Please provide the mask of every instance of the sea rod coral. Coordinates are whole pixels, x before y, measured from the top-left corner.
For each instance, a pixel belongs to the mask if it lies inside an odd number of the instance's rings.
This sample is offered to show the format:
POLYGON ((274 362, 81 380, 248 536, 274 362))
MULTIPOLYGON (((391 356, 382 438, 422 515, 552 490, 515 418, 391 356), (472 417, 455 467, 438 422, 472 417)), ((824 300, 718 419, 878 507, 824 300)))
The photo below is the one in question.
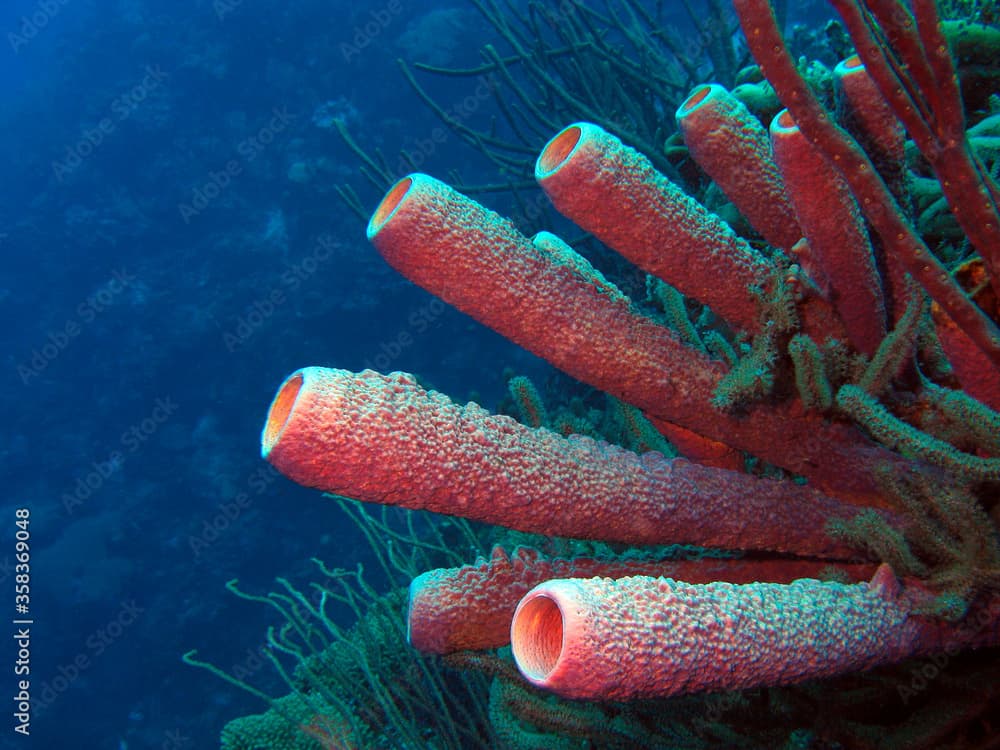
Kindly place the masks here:
POLYGON ((368 237, 390 265, 419 285, 578 379, 638 409, 684 456, 639 455, 588 437, 529 427, 423 389, 411 375, 305 368, 287 378, 271 405, 262 438, 263 457, 301 484, 358 499, 456 515, 547 535, 643 545, 677 542, 764 555, 768 565, 690 566, 549 560, 524 552, 420 577, 411 585, 410 641, 429 650, 497 647, 509 637, 516 666, 529 682, 567 697, 620 700, 791 683, 857 671, 918 656, 1000 645, 1000 552, 997 529, 1000 476, 1000 307, 1000 192, 966 134, 966 114, 933 2, 835 2, 858 52, 837 68, 837 118, 832 116, 797 72, 766 1, 734 2, 752 54, 785 107, 767 128, 721 85, 698 87, 677 111, 677 121, 691 154, 757 232, 741 236, 656 170, 650 160, 592 122, 572 123, 553 136, 536 161, 535 176, 557 210, 650 275, 650 286, 677 292, 702 313, 693 341, 627 296, 556 235, 522 236, 511 222, 426 174, 410 174, 391 187, 368 224, 368 237), (906 136, 936 179, 969 246, 957 250, 915 229, 906 136), (816 559, 852 564, 847 583, 817 580, 816 559), (488 622, 489 638, 468 633, 468 622, 488 622))

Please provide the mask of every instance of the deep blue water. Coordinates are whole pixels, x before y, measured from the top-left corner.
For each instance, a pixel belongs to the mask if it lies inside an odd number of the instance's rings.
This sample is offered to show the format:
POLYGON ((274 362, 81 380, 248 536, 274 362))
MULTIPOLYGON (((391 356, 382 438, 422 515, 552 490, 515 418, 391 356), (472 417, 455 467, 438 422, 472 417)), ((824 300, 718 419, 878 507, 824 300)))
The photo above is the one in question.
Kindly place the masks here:
MULTIPOLYGON (((226 720, 263 708, 256 700, 180 663, 180 654, 193 647, 223 667, 238 664, 258 645, 272 614, 227 595, 223 582, 238 576, 249 588, 266 589, 273 577, 304 575, 311 555, 348 568, 369 557, 365 542, 322 497, 271 473, 259 456, 259 433, 270 398, 286 374, 306 364, 410 371, 460 400, 475 394, 488 407, 501 398, 504 366, 544 378, 545 369, 528 355, 417 289, 392 271, 365 241, 363 224, 335 196, 335 183, 365 184, 355 160, 328 125, 329 116, 342 116, 366 148, 418 147, 439 124, 407 87, 394 64, 397 56, 472 65, 489 31, 472 9, 428 0, 296 1, 8 0, 0 16, 0 124, 0 307, 3 313, 3 491, 0 515, 0 605, 6 622, 13 613, 16 508, 30 510, 30 688, 34 706, 29 739, 13 734, 15 638, 0 653, 0 693, 7 698, 0 727, 0 748, 212 748, 226 720), (460 23, 428 30, 431 12, 458 7, 460 23)), ((424 170, 443 176, 457 167, 469 183, 491 180, 492 170, 451 134, 427 152, 424 170)), ((457 100, 468 94, 458 82, 431 82, 436 95, 457 100)), ((378 196, 370 189, 361 196, 371 207, 378 196)))
MULTIPOLYGON (((323 121, 323 113, 346 117, 363 144, 394 150, 438 125, 404 85, 393 60, 432 42, 403 34, 432 9, 433 3, 262 2, 18 2, 3 6, 1 54, 0 304, 3 311, 3 500, 0 509, 0 578, 6 618, 13 608, 15 508, 31 510, 31 693, 35 703, 29 739, 13 734, 14 648, 2 649, 0 747, 75 748, 212 748, 225 720, 263 708, 259 702, 179 662, 190 647, 224 667, 242 663, 275 618, 267 611, 232 598, 222 584, 237 575, 249 588, 266 589, 274 576, 303 574, 312 555, 348 568, 368 558, 367 546, 323 498, 272 474, 259 456, 258 435, 272 394, 288 372, 309 364, 410 370, 461 399, 478 390, 487 405, 500 397, 502 367, 538 368, 528 356, 404 281, 366 244, 363 224, 335 197, 333 183, 362 184, 355 161, 323 121), (291 165, 323 161, 325 173, 306 183, 288 179, 291 165), (371 20, 370 11, 382 11, 376 32, 353 54, 355 30, 371 20)), ((447 55, 475 56, 477 16, 466 11, 467 35, 455 35, 447 55)), ((441 166, 473 166, 469 153, 451 139, 431 155, 441 166)))

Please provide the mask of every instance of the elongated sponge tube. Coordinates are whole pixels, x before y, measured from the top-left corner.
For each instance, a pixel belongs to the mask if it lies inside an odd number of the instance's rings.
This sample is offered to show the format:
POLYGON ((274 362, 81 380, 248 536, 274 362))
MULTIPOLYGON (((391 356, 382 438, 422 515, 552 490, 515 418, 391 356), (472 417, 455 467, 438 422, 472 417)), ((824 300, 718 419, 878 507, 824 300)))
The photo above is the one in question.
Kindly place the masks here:
MULTIPOLYGON (((454 568, 430 570, 414 578, 410 586, 407 619, 407 637, 412 646, 425 653, 445 654, 463 650, 478 650, 498 648, 509 644, 511 622, 520 599, 537 585, 554 578, 620 578, 639 575, 665 576, 692 583, 723 581, 742 583, 761 581, 788 583, 798 578, 813 577, 833 568, 827 561, 805 560, 707 557, 683 560, 565 558, 548 558, 529 548, 518 548, 509 556, 501 547, 495 547, 489 560, 480 559, 475 564, 454 568)), ((875 564, 839 564, 835 570, 853 580, 867 580, 875 570, 875 564)))
POLYGON ((870 583, 844 584, 802 578, 789 584, 757 583, 742 585, 718 582, 702 585, 644 576, 617 579, 555 579, 537 586, 520 601, 510 632, 514 660, 525 679, 565 697, 616 701, 710 691, 781 685, 861 670, 951 648, 995 644, 1000 634, 995 616, 990 627, 972 630, 912 615, 912 604, 887 565, 882 565, 870 583))
POLYGON ((786 110, 782 110, 772 121, 770 131, 775 160, 781 171, 800 224, 808 241, 810 250, 816 255, 833 291, 833 304, 845 326, 852 346, 869 356, 873 355, 886 334, 886 314, 880 278, 876 268, 873 250, 857 203, 843 178, 821 153, 808 142, 786 110))
POLYGON ((803 235, 786 194, 784 183, 772 157, 767 130, 743 103, 718 84, 706 84, 697 87, 677 109, 676 120, 691 155, 753 226, 770 244, 788 251, 803 235))
POLYGON ((390 265, 418 285, 574 377, 642 410, 649 416, 668 421, 706 437, 749 452, 815 482, 818 488, 858 504, 879 504, 881 495, 872 466, 898 458, 869 444, 854 428, 806 414, 795 404, 759 406, 749 418, 713 409, 711 403, 726 366, 698 350, 684 345, 672 331, 636 311, 627 297, 570 247, 544 232, 530 241, 507 220, 441 182, 423 174, 411 174, 394 184, 372 215, 366 234, 390 265))
POLYGON ((424 391, 409 374, 346 371, 313 367, 294 372, 280 388, 272 404, 262 436, 262 455, 284 474, 300 484, 366 501, 434 511, 547 535, 642 544, 680 543, 735 549, 771 550, 810 556, 850 559, 856 554, 824 533, 828 519, 853 517, 859 511, 804 486, 706 467, 652 452, 641 455, 579 435, 566 438, 546 429, 525 427, 507 416, 494 416, 474 403, 459 407, 440 393, 424 391))
POLYGON ((534 176, 560 213, 569 218, 647 272, 670 283, 686 295, 695 298, 740 329, 756 331, 761 325, 759 304, 751 290, 765 287, 771 264, 726 224, 656 170, 648 159, 596 125, 582 121, 566 127, 551 139, 537 159, 534 176))

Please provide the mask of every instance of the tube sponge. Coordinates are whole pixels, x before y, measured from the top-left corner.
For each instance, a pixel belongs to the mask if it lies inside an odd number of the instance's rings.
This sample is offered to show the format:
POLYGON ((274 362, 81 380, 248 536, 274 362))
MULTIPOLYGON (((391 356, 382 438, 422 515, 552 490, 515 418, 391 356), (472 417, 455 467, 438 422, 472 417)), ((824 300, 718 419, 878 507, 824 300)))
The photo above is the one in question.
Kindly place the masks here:
POLYGON ((743 103, 718 84, 706 84, 696 88, 677 110, 676 121, 691 155, 753 226, 770 244, 788 251, 803 235, 787 197, 784 184, 772 157, 767 131, 743 103))
POLYGON ((620 578, 639 575, 671 577, 692 583, 769 581, 784 583, 834 570, 852 580, 867 580, 875 570, 874 564, 831 566, 827 561, 708 557, 678 560, 574 558, 548 558, 529 548, 518 548, 509 556, 501 547, 495 547, 489 560, 481 559, 472 565, 428 571, 416 577, 410 585, 407 619, 407 634, 410 645, 425 653, 445 654, 468 649, 480 650, 498 648, 509 644, 511 621, 520 599, 537 585, 554 578, 620 578))
POLYGON ((582 121, 566 127, 550 140, 536 161, 535 178, 560 212, 647 272, 672 284, 684 294, 695 298, 739 328, 754 331, 760 329, 760 307, 751 290, 764 287, 771 268, 769 262, 728 226, 655 169, 648 159, 596 125, 582 121))
POLYGON ((793 482, 771 480, 704 466, 650 452, 641 456, 613 445, 576 435, 566 438, 544 428, 529 428, 505 416, 493 416, 473 402, 461 407, 439 393, 425 391, 408 374, 346 371, 313 367, 294 372, 280 388, 272 404, 262 436, 262 455, 284 474, 300 484, 366 501, 434 511, 547 535, 640 544, 682 543, 733 549, 767 550, 838 559, 855 557, 849 547, 825 534, 828 519, 853 517, 860 510, 793 482))
POLYGON ((772 121, 770 128, 772 147, 801 227, 809 244, 832 288, 833 304, 846 328, 851 344, 860 352, 872 357, 886 334, 886 314, 880 278, 876 268, 874 255, 860 211, 844 179, 827 159, 807 141, 787 111, 783 110, 772 121))
POLYGON ((786 684, 857 671, 952 647, 996 643, 996 628, 973 632, 912 615, 912 603, 887 565, 882 565, 870 583, 848 584, 801 579, 788 584, 756 583, 742 585, 719 582, 701 585, 645 576, 617 579, 555 579, 537 586, 520 601, 511 626, 512 651, 519 670, 532 683, 568 698, 622 700, 786 684))

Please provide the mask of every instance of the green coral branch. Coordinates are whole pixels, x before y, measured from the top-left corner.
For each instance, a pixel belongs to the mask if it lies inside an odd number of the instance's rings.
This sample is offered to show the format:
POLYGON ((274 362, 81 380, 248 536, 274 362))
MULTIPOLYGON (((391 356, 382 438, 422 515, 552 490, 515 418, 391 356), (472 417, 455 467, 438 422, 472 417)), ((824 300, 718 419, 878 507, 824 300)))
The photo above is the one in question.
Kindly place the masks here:
POLYGON ((929 306, 927 296, 921 292, 911 280, 907 290, 908 303, 894 329, 883 340, 857 385, 872 396, 879 396, 885 392, 894 378, 898 377, 908 363, 912 361, 921 327, 921 323, 925 316, 929 306))
POLYGON ((880 443, 903 454, 941 468, 960 476, 984 480, 1000 480, 1000 458, 983 458, 962 452, 950 444, 929 435, 898 418, 863 389, 854 385, 844 385, 838 390, 836 399, 838 407, 880 443))
POLYGON ((833 391, 826 370, 821 351, 811 337, 803 334, 798 334, 789 341, 788 352, 793 364, 795 380, 800 399, 807 408, 826 411, 832 407, 833 399, 833 391))
POLYGON ((969 443, 976 446, 983 452, 994 456, 1000 454, 1000 414, 962 391, 943 388, 931 383, 924 383, 923 394, 931 408, 930 412, 922 418, 924 429, 957 444, 969 443))

